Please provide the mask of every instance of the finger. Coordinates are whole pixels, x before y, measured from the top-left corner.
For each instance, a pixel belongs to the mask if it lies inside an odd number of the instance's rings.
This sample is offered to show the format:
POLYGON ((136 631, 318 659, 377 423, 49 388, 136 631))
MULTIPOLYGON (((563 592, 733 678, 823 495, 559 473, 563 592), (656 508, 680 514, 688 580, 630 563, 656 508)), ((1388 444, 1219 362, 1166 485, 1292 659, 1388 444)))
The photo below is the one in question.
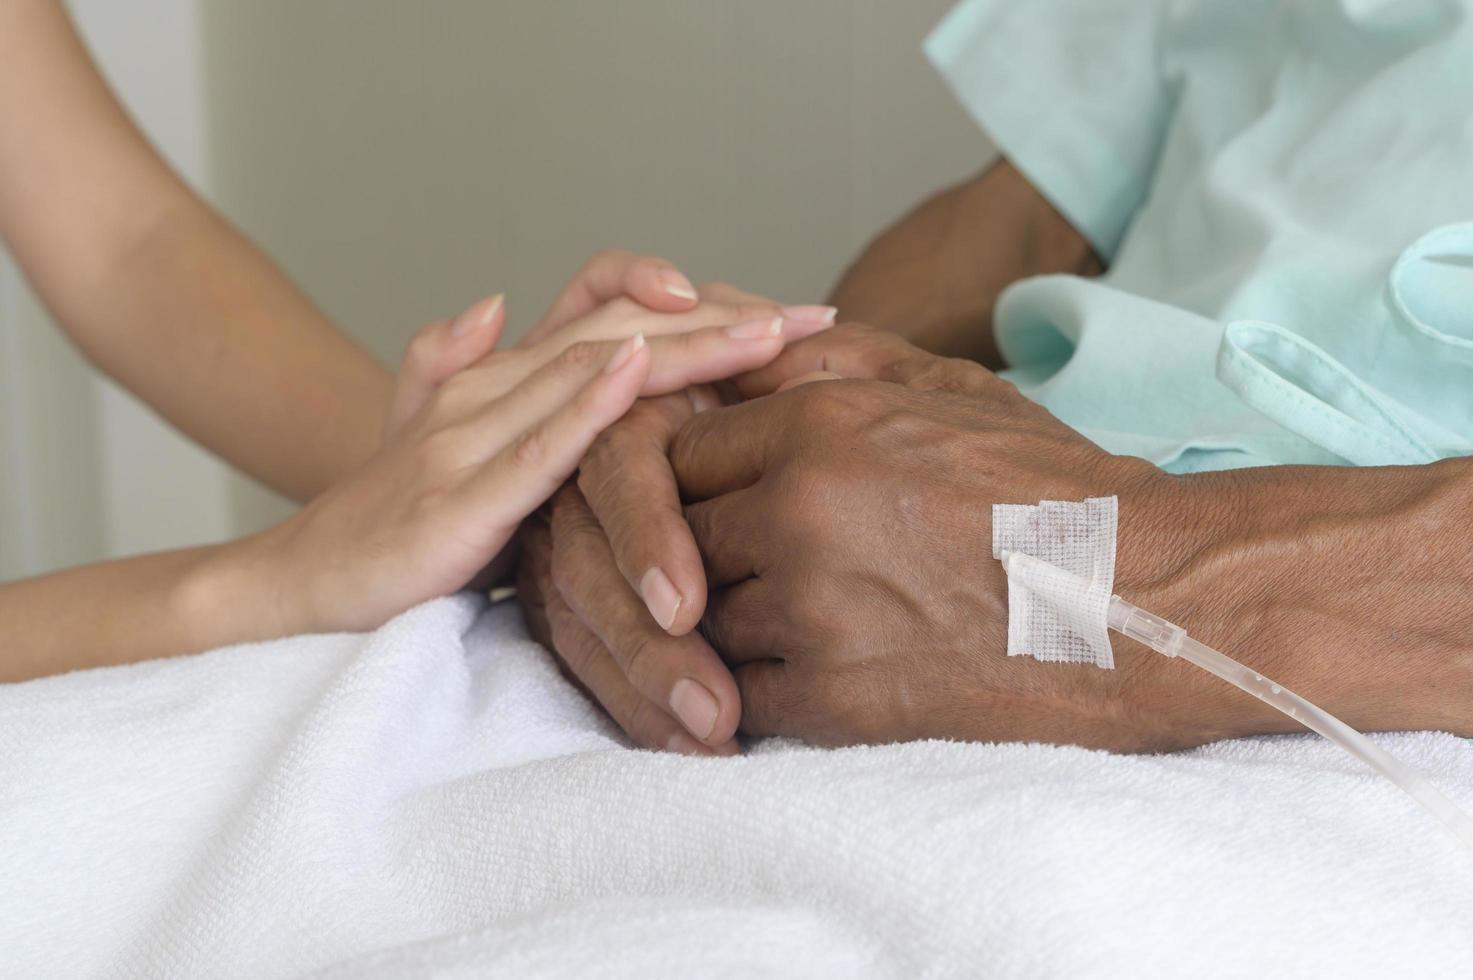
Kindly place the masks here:
POLYGON ((756 368, 778 356, 783 347, 782 331, 783 321, 779 318, 765 318, 736 324, 657 338, 651 341, 652 364, 643 395, 650 396, 679 391, 693 385, 718 380, 756 368))
POLYGON ((708 589, 718 589, 762 574, 767 570, 770 545, 769 512, 759 498, 760 490, 753 487, 734 491, 692 504, 685 509, 685 521, 703 560, 708 589))
POLYGON ((395 431, 420 410, 444 381, 473 364, 494 349, 505 322, 504 296, 499 294, 476 303, 452 321, 438 321, 423 328, 409 344, 398 376, 388 418, 387 431, 395 431))
POLYGON ((791 343, 833 326, 838 314, 837 308, 829 305, 780 305, 773 301, 723 282, 714 282, 701 285, 699 293, 703 301, 750 308, 766 306, 785 319, 784 340, 791 343))
MULTIPOLYGON (((661 395, 720 378, 771 360, 782 348, 773 319, 751 323, 644 341, 649 368, 639 393, 646 396, 661 395)), ((484 460, 531 425, 548 417, 568 400, 572 392, 595 377, 624 341, 581 341, 566 348, 551 361, 532 370, 524 379, 479 410, 470 423, 476 430, 474 442, 484 460)), ((523 357, 522 352, 513 352, 512 356, 523 357)))
POLYGON ((979 392, 1004 383, 980 365, 962 359, 938 357, 912 345, 897 335, 856 324, 845 324, 792 345, 769 364, 731 380, 737 391, 746 399, 773 393, 795 378, 821 371, 833 373, 845 378, 888 381, 916 388, 979 392))
POLYGON ((669 312, 688 310, 697 304, 698 296, 690 281, 670 263, 662 259, 637 255, 623 250, 607 250, 597 254, 586 264, 557 298, 537 326, 524 338, 523 345, 536 344, 572 321, 586 315, 610 300, 625 295, 651 310, 669 312))
POLYGON ((679 430, 671 444, 669 458, 683 501, 701 501, 751 486, 759 480, 793 419, 787 412, 794 397, 803 395, 800 390, 716 409, 696 415, 679 430))
MULTIPOLYGON (((568 370, 543 383, 575 394, 549 415, 525 429, 478 468, 461 490, 466 502, 493 509, 500 521, 513 526, 549 497, 575 472, 577 465, 597 435, 624 414, 637 397, 649 370, 649 352, 641 334, 620 345, 593 378, 579 386, 577 374, 568 370)), ((492 406, 493 418, 498 411, 516 418, 528 418, 514 399, 516 392, 492 406)))
POLYGON ((734 668, 734 676, 742 699, 743 709, 740 730, 753 737, 797 735, 801 702, 791 681, 786 664, 778 661, 760 660, 734 668))
POLYGON ((712 589, 701 625, 702 634, 726 663, 735 666, 762 660, 782 660, 793 633, 777 612, 780 607, 771 582, 760 578, 751 578, 726 588, 712 589))
MULTIPOLYGON (((767 304, 722 304, 707 302, 685 311, 674 313, 656 313, 641 308, 631 301, 620 299, 606 304, 595 312, 570 324, 531 347, 534 356, 541 360, 551 359, 563 348, 574 342, 590 340, 621 340, 639 331, 651 338, 757 321, 766 321, 782 318, 781 308, 767 304)), ((815 324, 805 323, 795 329, 798 335, 809 335, 817 329, 815 324)))
POLYGON ((519 530, 520 557, 516 570, 516 585, 519 602, 529 634, 538 642, 546 646, 552 646, 550 621, 547 610, 549 598, 553 590, 551 576, 551 562, 552 544, 549 518, 539 511, 524 521, 519 530))
POLYGON ((576 488, 570 487, 560 494, 554 514, 554 574, 558 591, 575 615, 597 636, 634 689, 651 702, 676 717, 690 734, 706 744, 718 745, 730 740, 741 715, 739 694, 728 670, 703 638, 694 633, 679 637, 669 636, 651 620, 643 603, 623 580, 600 525, 576 488))
POLYGON ((738 750, 733 738, 716 745, 706 745, 691 737, 674 717, 662 710, 633 687, 597 636, 583 624, 554 589, 548 607, 554 649, 563 665, 585 692, 601 705, 618 726, 638 745, 696 756, 735 755, 738 750))
POLYGON ((518 588, 529 631, 540 642, 552 649, 564 674, 607 711, 614 720, 636 743, 699 755, 736 753, 734 741, 718 747, 704 747, 686 735, 672 717, 656 708, 634 690, 597 638, 571 611, 553 583, 553 544, 549 508, 545 508, 524 522, 520 536, 524 557, 519 567, 518 588))
POLYGON ((672 635, 686 635, 700 619, 705 607, 706 587, 702 558, 683 513, 668 456, 669 443, 680 426, 702 408, 707 396, 691 397, 697 389, 641 400, 621 419, 598 437, 580 466, 578 485, 609 541, 619 569, 627 584, 641 595, 654 621, 672 635))
POLYGON ((531 345, 524 341, 520 346, 532 365, 539 366, 552 361, 568 347, 578 342, 622 340, 640 331, 649 339, 725 328, 733 339, 764 339, 768 330, 779 337, 779 344, 769 354, 759 357, 750 348, 744 351, 746 356, 730 359, 708 370, 701 381, 749 371, 770 361, 785 343, 792 343, 828 329, 830 322, 783 317, 782 308, 767 304, 722 304, 704 302, 694 309, 679 313, 654 313, 641 309, 631 301, 620 299, 608 303, 592 315, 586 316, 531 345))
POLYGON ((730 283, 719 281, 712 281, 701 284, 697 291, 702 301, 730 304, 767 304, 776 307, 782 305, 764 296, 740 288, 730 283))

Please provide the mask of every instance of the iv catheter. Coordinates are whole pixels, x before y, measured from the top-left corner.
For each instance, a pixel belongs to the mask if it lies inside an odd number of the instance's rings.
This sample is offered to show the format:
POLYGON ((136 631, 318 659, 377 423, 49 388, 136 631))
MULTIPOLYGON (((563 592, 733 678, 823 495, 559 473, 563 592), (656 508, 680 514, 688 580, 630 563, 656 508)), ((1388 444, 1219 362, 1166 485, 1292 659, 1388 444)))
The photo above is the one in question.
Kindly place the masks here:
MULTIPOLYGON (((1434 816, 1469 849, 1473 851, 1473 819, 1437 789, 1430 782, 1350 726, 1286 688, 1187 635, 1181 627, 1137 607, 1116 595, 1111 596, 1107 617, 1108 627, 1166 656, 1186 660, 1265 702, 1342 748, 1399 787, 1434 816)), ((1011 582, 1015 579, 1047 598, 1066 571, 1020 552, 1004 552, 999 556, 1011 582)))

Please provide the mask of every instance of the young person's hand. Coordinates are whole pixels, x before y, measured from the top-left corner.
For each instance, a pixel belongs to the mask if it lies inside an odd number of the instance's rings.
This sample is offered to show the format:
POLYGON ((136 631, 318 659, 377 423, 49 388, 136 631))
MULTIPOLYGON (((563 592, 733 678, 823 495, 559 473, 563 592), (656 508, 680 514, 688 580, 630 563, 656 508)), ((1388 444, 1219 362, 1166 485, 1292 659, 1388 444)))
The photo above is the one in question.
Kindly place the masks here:
POLYGON ((429 325, 410 346, 392 407, 384 448, 361 472, 321 495, 290 521, 254 540, 276 586, 273 605, 280 613, 277 633, 367 629, 416 604, 469 585, 504 550, 522 519, 572 475, 593 439, 643 395, 658 395, 760 366, 778 355, 783 345, 781 316, 742 320, 748 308, 702 304, 683 314, 655 314, 628 300, 616 300, 566 324, 535 345, 494 352, 506 313, 499 295, 477 304, 452 321, 429 325))
MULTIPOLYGON (((725 284, 707 284, 697 291, 675 267, 665 260, 618 251, 599 252, 574 278, 537 325, 516 346, 527 353, 524 364, 545 364, 577 342, 625 339, 640 330, 650 337, 680 334, 707 327, 747 324, 744 333, 761 333, 758 324, 780 319, 782 341, 791 343, 833 324, 835 310, 822 306, 785 306, 725 284)), ((410 344, 396 383, 385 431, 386 438, 403 425, 440 385, 457 374, 456 386, 488 392, 485 376, 474 368, 495 348, 506 312, 496 296, 475 306, 455 320, 438 321, 423 328, 410 344)), ((744 371, 750 351, 732 351, 727 362, 733 369, 723 372, 720 364, 707 365, 692 381, 712 380, 744 371)), ((668 392, 667 379, 656 373, 654 387, 668 392)))

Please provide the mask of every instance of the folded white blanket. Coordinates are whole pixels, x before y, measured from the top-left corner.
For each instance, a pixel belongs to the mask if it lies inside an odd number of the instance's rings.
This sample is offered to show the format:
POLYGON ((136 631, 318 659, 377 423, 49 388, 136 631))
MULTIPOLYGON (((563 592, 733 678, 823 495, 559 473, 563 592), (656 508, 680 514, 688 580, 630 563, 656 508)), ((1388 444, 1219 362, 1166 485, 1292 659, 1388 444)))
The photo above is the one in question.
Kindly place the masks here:
MULTIPOLYGON (((0 975, 13 976, 570 975, 1170 976, 1468 976, 1473 959, 1473 860, 1402 795, 1329 745, 1309 736, 1238 741, 1165 757, 1123 757, 1064 747, 927 743, 828 752, 772 742, 734 760, 697 760, 629 750, 522 631, 518 609, 456 597, 417 608, 373 635, 306 638, 0 687, 0 975)), ((1379 742, 1424 770, 1465 807, 1473 807, 1473 745, 1443 734, 1378 736, 1379 742)))

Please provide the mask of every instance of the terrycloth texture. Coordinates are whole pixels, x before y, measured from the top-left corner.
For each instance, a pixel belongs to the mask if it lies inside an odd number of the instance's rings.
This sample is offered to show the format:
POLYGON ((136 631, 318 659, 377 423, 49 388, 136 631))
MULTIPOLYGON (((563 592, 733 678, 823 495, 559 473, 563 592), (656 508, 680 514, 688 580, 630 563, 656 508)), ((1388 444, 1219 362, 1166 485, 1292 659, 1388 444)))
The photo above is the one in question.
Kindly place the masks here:
MULTIPOLYGON (((0 976, 399 976, 761 976, 1228 977, 1302 975, 1464 977, 1473 958, 1473 860, 1394 789, 1313 737, 1247 740, 1164 757, 1120 757, 1081 749, 929 743, 830 752, 770 742, 738 760, 697 760, 628 750, 521 630, 518 611, 457 597, 415 609, 373 635, 306 638, 0 688, 0 976)), ((1473 746, 1443 734, 1380 736, 1377 740, 1426 772, 1465 807, 1473 807, 1473 746)))

